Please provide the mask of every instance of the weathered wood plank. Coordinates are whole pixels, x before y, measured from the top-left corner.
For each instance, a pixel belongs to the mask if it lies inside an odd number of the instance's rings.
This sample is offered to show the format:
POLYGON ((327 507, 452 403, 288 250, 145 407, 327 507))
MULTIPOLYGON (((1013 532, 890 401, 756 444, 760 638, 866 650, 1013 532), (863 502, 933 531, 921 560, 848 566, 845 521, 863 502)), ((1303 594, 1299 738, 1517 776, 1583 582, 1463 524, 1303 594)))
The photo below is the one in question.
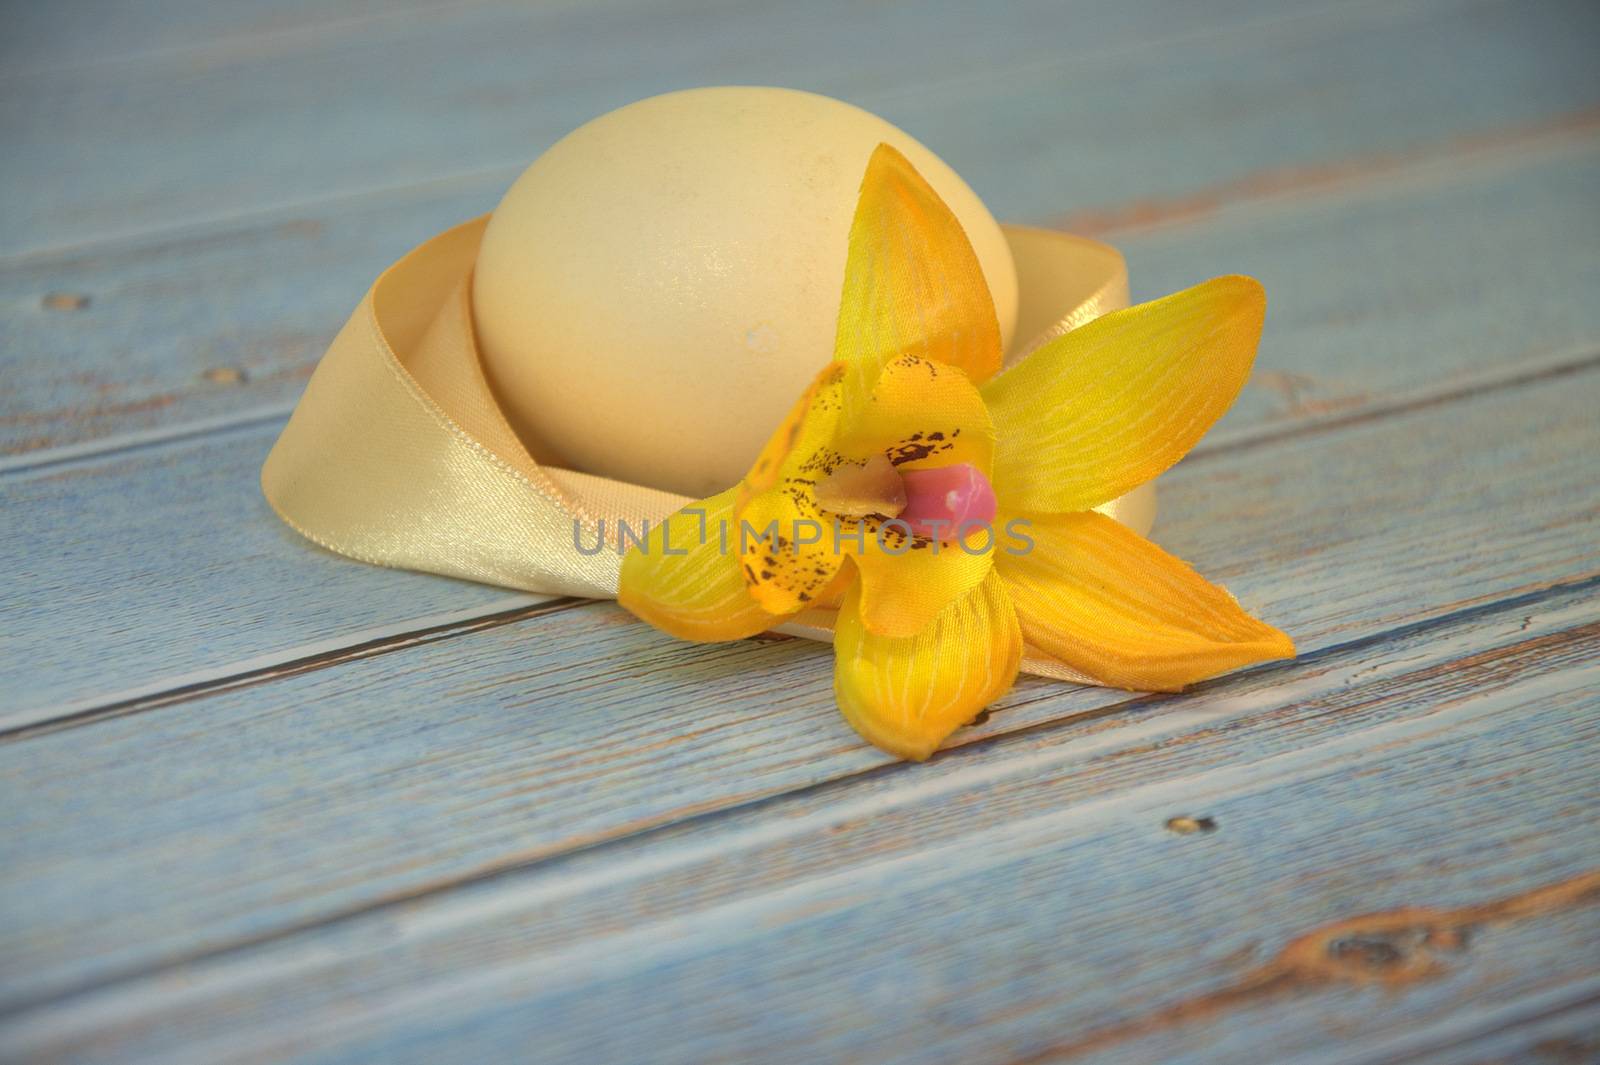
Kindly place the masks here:
MULTIPOLYGON (((0 740, 0 1015, 0 1058, 415 1060, 518 1057, 719 1060, 1450 1060, 1590 1048, 1600 969, 1577 945, 1600 939, 1588 813, 1600 795, 1594 487, 1596 176, 1592 6, 1441 0, 1273 14, 1255 0, 1206 7, 1141 4, 973 15, 938 8, 910 35, 903 7, 875 8, 825 26, 813 12, 650 11, 627 0, 552 18, 496 5, 434 23, 227 36, 237 9, 196 13, 190 43, 128 39, 122 52, 90 33, 76 59, 104 68, 8 78, 0 129, 36 157, 0 162, 22 247, 93 238, 96 247, 1 260, 1 446, 54 447, 44 467, 0 477, 8 534, 0 539, 0 727, 82 707, 107 714, 92 727, 0 740), (831 711, 823 649, 775 643, 689 650, 598 604, 540 617, 519 596, 346 564, 307 549, 265 514, 252 485, 273 414, 376 266, 504 184, 507 143, 529 144, 618 86, 657 86, 704 59, 699 71, 795 71, 910 124, 968 173, 1002 214, 1112 227, 1207 218, 1205 228, 1129 236, 1137 290, 1152 295, 1227 268, 1263 275, 1275 297, 1264 372, 1217 439, 1172 479, 1161 537, 1302 638, 1304 661, 1230 678, 1174 700, 1027 684, 933 767, 893 766, 855 742, 831 711), (391 100, 312 108, 335 64, 357 83, 416 53, 425 32, 483 67, 402 79, 391 100), (486 170, 386 198, 361 195, 377 165, 426 182, 444 159, 486 170), (660 55, 584 37, 632 12, 660 55), (257 219, 165 232, 187 198, 212 218, 269 206, 257 219), (1362 982, 1432 955, 1442 971, 1382 990, 1362 982), (1172 813, 1208 813, 1219 829, 1178 838, 1158 827, 1172 813), (90 294, 86 311, 43 313, 45 290, 90 294), (63 451, 99 435, 124 450, 84 462, 63 451), (1350 919, 1422 904, 1395 931, 1350 919), (126 435, 142 428, 204 437, 147 447, 126 435), (382 144, 361 113, 382 127, 434 132, 382 144), (469 98, 482 118, 446 126, 469 98)), ((269 16, 340 18, 285 0, 269 16)))
MULTIPOLYGON (((680 645, 636 623, 612 605, 594 604, 394 655, 364 659, 0 747, 0 770, 24 801, 0 810, 0 854, 8 874, 0 951, 17 962, 0 976, 0 1001, 28 998, 123 971, 672 821, 861 773, 888 761, 856 739, 833 711, 826 649, 799 642, 680 645)), ((1591 532, 1598 505, 1587 473, 1600 374, 1591 371, 1218 455, 1180 468, 1171 481, 1163 540, 1298 639, 1305 654, 1488 603, 1600 574, 1600 549, 1591 532)), ((1123 693, 1024 684, 969 741, 1124 702, 1123 693)), ((1294 670, 1269 670, 1268 689, 1292 695, 1294 670)), ((35 670, 50 668, 42 647, 31 652, 35 670)), ((1136 709, 1182 703, 1144 698, 1136 709)))
MULTIPOLYGON (((0 682, 8 697, 0 728, 250 671, 438 623, 434 615, 504 610, 517 602, 501 591, 358 566, 315 550, 277 523, 260 499, 255 474, 278 426, 262 425, 0 478, 0 499, 13 534, 0 543, 0 562, 13 577, 0 588, 0 610, 19 620, 4 637, 0 682)), ((1138 276, 1173 289, 1226 269, 1252 270, 1265 280, 1273 301, 1256 380, 1206 446, 1323 416, 1381 409, 1400 393, 1436 390, 1567 350, 1600 351, 1600 306, 1587 296, 1600 288, 1600 266, 1588 249, 1600 240, 1600 215, 1582 212, 1600 178, 1600 150, 1593 148, 1440 185, 1426 184, 1378 204, 1364 200, 1292 211, 1270 205, 1227 215, 1211 226, 1147 234, 1129 248, 1138 276), (1515 260, 1529 287, 1506 286, 1506 261, 1515 260), (1475 253, 1483 245, 1501 250, 1504 260, 1475 253)), ((269 304, 260 286, 245 304, 221 303, 217 316, 266 333, 283 323, 246 317, 249 307, 269 304)), ((238 277, 194 248, 194 268, 230 284, 238 277)), ((1189 505, 1173 496, 1161 528, 1170 537, 1189 505)), ((328 247, 360 239, 360 222, 330 234, 328 247)), ((82 342, 86 360, 107 339, 97 331, 82 342)), ((155 330, 174 328, 175 319, 162 317, 155 330)))
MULTIPOLYGON (((1267 370, 1209 455, 1175 478, 1165 538, 1302 635, 1317 656, 1302 666, 1234 679, 1179 701, 1024 687, 936 781, 858 749, 829 712, 820 650, 769 644, 690 653, 597 606, 13 745, 0 762, 37 804, 11 815, 27 871, 0 906, 29 930, 23 996, 80 986, 415 893, 422 901, 28 1014, 15 1030, 83 1051, 208 1058, 265 1048, 364 1057, 437 1056, 418 1033, 496 1058, 552 1031, 552 1053, 668 1046, 702 1058, 744 1057, 758 1019, 796 1056, 893 1056, 897 1024, 949 1057, 1075 1050, 1061 1017, 1106 1041, 1083 1049, 1120 1062, 1195 1052, 1233 1061, 1322 1049, 1303 1035, 1362 1021, 1364 1055, 1447 1052, 1470 1031, 1524 1031, 1570 1015, 1595 985, 1570 945, 1597 934, 1587 909, 1491 921, 1445 979, 1393 997, 1303 980, 1289 1003, 1249 990, 1287 936, 1357 911, 1366 891, 1446 907, 1520 899, 1573 867, 1582 837, 1560 803, 1592 799, 1560 739, 1593 743, 1584 591, 1529 601, 1526 621, 1497 610, 1487 631, 1466 605, 1594 575, 1594 499, 1578 461, 1594 438, 1576 419, 1595 401, 1589 373, 1516 390, 1538 408, 1512 423, 1509 393, 1245 452, 1227 444, 1327 415, 1383 409, 1395 390, 1447 392, 1469 379, 1594 353, 1593 164, 1587 155, 1460 180, 1406 171, 1409 201, 1248 209, 1170 249, 1170 233, 1133 239, 1135 279, 1150 294, 1225 268, 1262 273, 1274 291, 1274 341, 1294 355, 1267 370), (1153 811, 1178 795, 1247 830, 1213 866, 1147 851, 1153 811), (573 847, 810 785, 827 801, 781 800, 661 836, 655 867, 631 844, 538 867, 573 847), (718 965, 739 965, 741 986, 795 985, 812 963, 840 977, 808 999, 775 992, 761 1017, 726 990, 718 965), (933 910, 972 935, 971 947, 925 949, 900 933, 933 910), (1453 609, 1454 627, 1339 648, 1453 609), (1093 910, 1061 891, 1089 882, 1114 898, 1093 910), (643 1001, 710 1019, 688 1031, 664 1009, 623 1010, 643 1001), (1183 1004, 1218 995, 1237 1008, 1191 1016, 1183 1004), (464 893, 435 888, 536 863, 464 893), (889 942, 858 968, 842 944, 889 942), (1511 262, 1520 272, 1504 298, 1484 298, 1511 262), (726 867, 747 857, 772 879, 741 879, 726 867), (103 1023, 127 1043, 75 1042, 103 1023), (1148 942, 1152 960, 1129 966, 1128 944, 1148 942), (1446 420, 1495 402, 1494 419, 1446 420), (1109 715, 1062 730, 1064 714, 1109 715), (1322 763, 1359 763, 1354 780, 1322 763), (1384 483, 1345 484, 1341 468, 1384 483), (1316 470, 1323 443, 1339 466, 1316 470)), ((23 577, 5 616, 29 625, 4 661, 66 675, 91 704, 403 635, 430 619, 456 625, 513 602, 487 590, 359 569, 312 553, 271 523, 251 489, 264 429, 56 467, 7 482, 40 493, 6 571, 23 577), (131 532, 121 555, 67 518, 131 532), (173 642, 186 673, 138 674, 173 642), (172 522, 194 526, 206 547, 168 546, 172 522), (232 444, 223 467, 194 474, 232 444)), ((1340 61, 1336 35, 1285 37, 1270 105, 1222 122, 1181 122, 1226 101, 1195 86, 1259 86, 1249 35, 1199 34, 1199 52, 1141 82, 1179 129, 1160 139, 1124 119, 1147 99, 1109 85, 1094 61, 963 84, 959 150, 989 157, 996 203, 1088 204, 1039 179, 1083 158, 1085 185, 1158 200, 1148 217, 1193 217, 1216 196, 1300 186, 1250 172, 1411 146, 1432 108, 1440 140, 1561 114, 1595 98, 1574 62, 1584 10, 1482 5, 1453 47, 1450 27, 1419 19, 1340 61), (1097 112, 1142 135, 1095 156, 1060 148, 1009 156, 1026 123, 984 123, 999 102, 1054 94, 1076 100, 1062 134, 1097 112), (1413 108, 1383 98, 1404 60, 1428 88, 1413 108), (1296 73, 1316 99, 1339 98, 1324 114, 1289 96, 1296 73)), ((201 229, 147 263, 128 246, 16 263, 27 325, 94 324, 81 343, 93 379, 49 390, 46 416, 106 384, 94 422, 111 433, 241 412, 291 393, 304 362, 378 263, 429 228, 409 195, 338 218, 282 213, 253 230, 201 229), (35 313, 38 269, 93 261, 110 289, 145 291, 103 318, 35 313), (299 286, 246 278, 247 256, 303 221, 285 273, 299 286), (287 312, 321 262, 349 268, 351 293, 287 312), (211 290, 244 311, 198 313, 184 280, 220 270, 211 290), (204 378, 274 344, 282 350, 242 385, 204 378), (411 217, 361 236, 354 224, 398 205, 411 217)), ((503 182, 500 171, 429 197, 440 213, 503 182)), ((224 160, 217 212, 238 189, 224 160)))
POLYGON ((1586 993, 1600 981, 1595 959, 1559 946, 1600 934, 1600 884, 1582 810, 1600 796, 1583 752, 1600 738, 1593 660, 1600 644, 1590 586, 1412 628, 1390 640, 1337 647, 1297 668, 1243 675, 1152 710, 1148 702, 975 746, 932 767, 905 766, 510 874, 187 964, 25 1013, 0 1028, 0 1047, 65 1060, 199 1060, 239 1054, 311 1060, 424 1060, 443 1051, 497 1061, 518 1047, 536 1046, 541 1060, 1102 1060, 1315 1061, 1332 1027, 1358 1061, 1445 1043, 1463 1024, 1504 1026, 1586 993), (1162 829, 1170 816, 1209 815, 1216 830, 1183 837, 1162 829))
MULTIPOLYGON (((1495 4, 1405 21, 1360 22, 1316 33, 1287 34, 1265 50, 1225 34, 1120 53, 1114 79, 1100 61, 1072 57, 1005 76, 883 99, 892 116, 949 155, 1002 216, 1092 226, 1198 213, 1234 197, 1323 187, 1328 174, 1353 182, 1399 150, 1440 150, 1446 177, 1492 153, 1548 152, 1552 142, 1592 133, 1594 115, 1584 111, 1541 139, 1518 123, 1545 123, 1600 101, 1592 69, 1535 46, 1564 28, 1556 11, 1495 4), (1419 62, 1440 88, 1416 93, 1419 62), (1515 18, 1517 33, 1499 32, 1501 22, 1515 18), (1160 136, 1150 136, 1151 116, 1161 116, 1160 136), (1250 107, 1221 107, 1235 98, 1255 101, 1250 107)), ((311 205, 257 222, 210 227, 0 264, 0 345, 9 387, 0 391, 0 451, 20 452, 200 420, 291 402, 330 337, 376 272, 413 244, 447 225, 488 209, 515 172, 513 167, 395 196, 311 205), (41 300, 51 293, 88 296, 79 311, 48 309, 41 300)), ((1559 198, 1523 226, 1519 204, 1478 189, 1479 202, 1443 206, 1365 243, 1381 260, 1354 273, 1397 277, 1403 291, 1483 265, 1478 254, 1438 256, 1397 238, 1422 226, 1457 245, 1480 235, 1458 219, 1489 213, 1482 239, 1556 277, 1592 271, 1591 232, 1540 244, 1552 229, 1594 217, 1582 177, 1529 192, 1559 198)), ((1138 289, 1150 294, 1215 272, 1254 250, 1214 235, 1173 270, 1158 273, 1165 240, 1130 239, 1138 289)), ((1293 390, 1304 366, 1278 369, 1273 387, 1297 403, 1324 401, 1293 390)), ((1306 239, 1352 248, 1344 230, 1307 221, 1306 239)), ((1398 202, 1415 209, 1425 192, 1398 202)), ((1472 333, 1480 351, 1492 338, 1472 333)))

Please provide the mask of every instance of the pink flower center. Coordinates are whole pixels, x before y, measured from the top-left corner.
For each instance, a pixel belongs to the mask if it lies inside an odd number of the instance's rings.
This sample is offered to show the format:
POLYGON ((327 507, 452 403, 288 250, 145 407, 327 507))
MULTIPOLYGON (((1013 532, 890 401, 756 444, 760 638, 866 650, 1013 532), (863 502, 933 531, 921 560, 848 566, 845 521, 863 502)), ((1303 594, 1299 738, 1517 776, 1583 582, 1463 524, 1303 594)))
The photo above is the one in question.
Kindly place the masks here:
POLYGON ((901 471, 906 493, 906 503, 897 518, 907 523, 914 535, 949 542, 957 540, 962 529, 992 524, 997 512, 996 496, 989 480, 978 468, 968 462, 941 467, 901 471))

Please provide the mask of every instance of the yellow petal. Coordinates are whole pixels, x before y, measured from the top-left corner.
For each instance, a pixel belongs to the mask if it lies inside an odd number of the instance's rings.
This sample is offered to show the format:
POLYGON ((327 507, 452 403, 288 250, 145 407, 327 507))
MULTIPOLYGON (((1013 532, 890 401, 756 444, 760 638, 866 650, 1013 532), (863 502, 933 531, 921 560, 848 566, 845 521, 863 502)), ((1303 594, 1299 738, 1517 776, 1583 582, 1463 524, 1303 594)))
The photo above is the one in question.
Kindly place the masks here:
POLYGON ((851 228, 834 358, 850 365, 846 401, 852 408, 865 401, 883 364, 901 355, 912 355, 957 366, 979 381, 998 371, 1001 359, 1000 333, 992 298, 971 244, 957 219, 928 183, 896 149, 880 143, 868 163, 851 228))
POLYGON ((678 638, 707 642, 738 639, 764 631, 781 619, 763 609, 749 595, 735 550, 722 548, 723 530, 731 524, 737 488, 687 506, 651 530, 643 545, 633 546, 623 560, 618 596, 619 603, 647 623, 678 638))
POLYGON ((1056 513, 1086 510, 1117 497, 1160 474, 1181 459, 1232 403, 1250 373, 1265 314, 1265 295, 1259 283, 1249 277, 1220 277, 1173 295, 1098 318, 1051 341, 983 387, 998 436, 993 482, 1003 504, 1021 511, 1056 513))
POLYGON ((835 693, 844 717, 868 741, 896 756, 924 760, 957 728, 965 724, 1011 687, 1019 666, 1022 644, 1016 616, 999 581, 992 575, 983 584, 944 611, 935 622, 915 637, 900 639, 876 636, 863 625, 858 611, 859 591, 851 590, 841 608, 835 634, 835 693))
POLYGON ((815 605, 840 570, 843 559, 834 538, 834 520, 817 510, 808 485, 786 482, 778 488, 753 498, 740 511, 732 534, 749 596, 768 612, 787 615, 815 605))
POLYGON ((912 637, 924 631, 941 613, 976 589, 992 570, 992 538, 998 531, 972 530, 966 548, 957 543, 937 543, 924 538, 906 538, 903 527, 887 522, 880 539, 876 521, 865 521, 861 530, 864 550, 848 537, 841 544, 854 560, 860 577, 861 592, 858 608, 863 626, 876 635, 892 638, 912 637))
POLYGON ((815 501, 815 482, 840 459, 833 445, 841 409, 843 365, 831 362, 818 375, 770 440, 741 484, 731 527, 732 549, 752 598, 768 612, 787 615, 816 604, 816 597, 840 569, 841 559, 830 536, 832 521, 823 517, 815 501))
POLYGON ((835 446, 845 456, 885 455, 898 467, 912 469, 969 462, 987 474, 993 465, 994 431, 983 397, 964 372, 944 364, 911 356, 900 356, 883 365, 867 403, 842 415, 838 425, 835 446))
MULTIPOLYGON (((980 394, 963 371, 924 359, 902 355, 884 366, 868 403, 859 414, 847 411, 840 420, 835 449, 844 456, 885 455, 899 468, 914 469, 969 462, 987 473, 993 459, 993 432, 980 394)), ((824 519, 840 526, 839 549, 855 558, 863 587, 859 607, 864 626, 879 636, 910 637, 924 629, 937 615, 979 585, 990 570, 987 547, 993 534, 975 530, 968 539, 969 550, 961 545, 908 537, 904 525, 872 518, 837 518, 829 513, 824 519)))
POLYGON ((1186 564, 1103 514, 1085 513, 1032 517, 1026 531, 1034 546, 1025 554, 996 553, 996 568, 1009 590, 1027 643, 1104 684, 1135 690, 1169 691, 1252 663, 1294 657, 1294 645, 1287 635, 1247 614, 1225 590, 1206 581, 1186 564))
POLYGON ((835 433, 840 404, 839 393, 845 368, 836 362, 822 368, 770 437, 743 480, 742 500, 751 498, 774 487, 813 451, 827 443, 835 433))
POLYGON ((834 577, 816 596, 814 603, 807 607, 825 610, 837 610, 855 583, 857 574, 852 567, 841 565, 834 577))

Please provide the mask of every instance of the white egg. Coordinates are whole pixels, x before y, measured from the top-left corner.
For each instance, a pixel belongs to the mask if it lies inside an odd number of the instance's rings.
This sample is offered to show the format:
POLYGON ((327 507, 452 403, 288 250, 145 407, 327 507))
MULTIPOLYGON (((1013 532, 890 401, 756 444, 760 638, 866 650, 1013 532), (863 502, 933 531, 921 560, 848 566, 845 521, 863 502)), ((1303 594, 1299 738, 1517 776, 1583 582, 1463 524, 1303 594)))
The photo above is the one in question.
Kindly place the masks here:
POLYGON ((816 372, 831 358, 851 219, 864 170, 875 145, 885 141, 905 154, 955 212, 972 242, 996 303, 1003 339, 1009 343, 1017 315, 1017 275, 1004 235, 981 201, 951 169, 906 133, 860 108, 818 95, 776 88, 724 87, 671 93, 634 103, 589 122, 550 148, 512 186, 488 223, 474 273, 472 309, 485 368, 505 410, 536 456, 579 470, 694 496, 709 495, 736 482, 816 372))

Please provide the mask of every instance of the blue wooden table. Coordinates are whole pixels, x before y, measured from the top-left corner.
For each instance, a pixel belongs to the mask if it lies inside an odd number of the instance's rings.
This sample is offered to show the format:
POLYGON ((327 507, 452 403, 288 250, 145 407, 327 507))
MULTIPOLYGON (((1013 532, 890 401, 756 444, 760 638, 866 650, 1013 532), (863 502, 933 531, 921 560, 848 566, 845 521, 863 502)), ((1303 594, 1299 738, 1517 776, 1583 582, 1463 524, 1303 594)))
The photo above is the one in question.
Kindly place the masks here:
POLYGON ((376 3, 371 0, 59 0, 4 9, 0 46, 0 1060, 95 1062, 1552 1062, 1600 1061, 1600 488, 1600 5, 1562 0, 1016 0, 1010 3, 376 3), (700 83, 783 83, 848 98, 907 128, 961 171, 1001 218, 1089 232, 1126 248, 1137 298, 1231 271, 1261 277, 1272 302, 1256 374, 1236 409, 1164 483, 1157 538, 1298 639, 1302 657, 1159 698, 1029 680, 926 765, 899 764, 858 741, 833 709, 827 649, 799 640, 679 645, 604 603, 556 600, 360 565, 311 549, 272 517, 257 489, 258 467, 324 346, 377 272, 423 237, 489 208, 519 169, 568 128, 632 98, 700 83))

